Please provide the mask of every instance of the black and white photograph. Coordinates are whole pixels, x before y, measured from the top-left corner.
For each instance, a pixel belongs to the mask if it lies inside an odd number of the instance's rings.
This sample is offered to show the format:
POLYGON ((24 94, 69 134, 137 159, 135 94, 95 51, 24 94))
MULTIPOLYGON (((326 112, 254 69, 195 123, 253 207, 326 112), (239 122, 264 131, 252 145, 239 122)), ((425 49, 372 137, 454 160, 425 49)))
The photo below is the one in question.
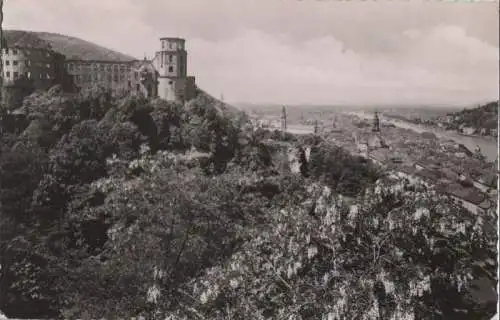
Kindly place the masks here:
POLYGON ((193 320, 499 320, 499 142, 499 0, 0 0, 0 320, 82 319, 193 320))

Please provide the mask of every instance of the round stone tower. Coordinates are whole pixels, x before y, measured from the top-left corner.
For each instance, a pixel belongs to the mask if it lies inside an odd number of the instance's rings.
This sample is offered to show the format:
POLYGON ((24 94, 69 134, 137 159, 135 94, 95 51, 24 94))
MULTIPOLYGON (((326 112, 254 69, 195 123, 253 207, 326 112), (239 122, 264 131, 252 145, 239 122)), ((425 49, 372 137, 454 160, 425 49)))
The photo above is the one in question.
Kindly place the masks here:
POLYGON ((157 61, 158 71, 158 96, 163 99, 171 101, 174 100, 184 100, 185 84, 185 80, 187 76, 187 52, 185 49, 185 40, 181 38, 165 37, 160 38, 161 44, 161 50, 158 52, 159 56, 157 61))

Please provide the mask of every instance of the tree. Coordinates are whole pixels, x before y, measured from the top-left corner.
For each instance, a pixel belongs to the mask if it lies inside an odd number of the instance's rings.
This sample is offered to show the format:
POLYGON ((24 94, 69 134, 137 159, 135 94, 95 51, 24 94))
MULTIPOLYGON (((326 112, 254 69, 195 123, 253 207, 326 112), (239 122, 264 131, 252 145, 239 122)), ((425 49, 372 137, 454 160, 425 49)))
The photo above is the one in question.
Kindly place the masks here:
MULTIPOLYGON (((231 253, 242 219, 241 210, 236 202, 238 189, 225 178, 209 178, 192 171, 180 176, 158 155, 150 160, 144 159, 136 163, 143 168, 144 174, 130 180, 126 178, 103 178, 90 188, 105 195, 105 201, 98 205, 71 206, 68 223, 79 229, 90 221, 96 221, 102 216, 107 227, 107 239, 99 251, 87 251, 85 260, 80 260, 77 267, 67 268, 67 276, 59 277, 57 288, 65 288, 61 294, 65 317, 90 316, 110 316, 130 317, 149 310, 148 289, 153 285, 158 286, 164 302, 169 301, 178 285, 204 268, 217 262, 223 256, 231 253), (152 275, 157 270, 162 270, 163 277, 156 282, 152 275)), ((81 248, 89 248, 88 239, 83 236, 81 248)))
POLYGON ((310 159, 308 167, 309 174, 314 178, 329 186, 336 192, 350 196, 356 195, 363 190, 365 186, 375 182, 380 175, 378 171, 372 164, 361 157, 351 155, 343 149, 325 142, 312 147, 310 159))
POLYGON ((179 308, 168 309, 167 314, 183 319, 198 316, 216 319, 230 318, 239 319, 251 314, 256 318, 287 318, 302 319, 321 318, 328 314, 335 319, 420 319, 424 318, 447 319, 489 319, 495 312, 495 296, 487 306, 467 298, 474 279, 486 277, 493 289, 495 285, 495 232, 486 219, 478 220, 462 208, 455 207, 448 198, 403 181, 383 181, 372 188, 354 204, 347 206, 340 197, 313 187, 311 196, 317 197, 314 216, 310 216, 304 208, 277 210, 272 214, 266 228, 260 226, 253 231, 252 240, 247 242, 226 262, 211 269, 182 287, 186 297, 179 308), (473 265, 481 264, 482 269, 473 265))

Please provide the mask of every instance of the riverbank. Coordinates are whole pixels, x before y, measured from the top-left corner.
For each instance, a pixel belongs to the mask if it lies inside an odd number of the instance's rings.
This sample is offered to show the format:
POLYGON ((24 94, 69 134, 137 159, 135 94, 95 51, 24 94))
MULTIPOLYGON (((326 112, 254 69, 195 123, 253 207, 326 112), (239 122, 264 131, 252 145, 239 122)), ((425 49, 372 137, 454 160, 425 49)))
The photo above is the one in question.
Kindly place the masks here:
MULTIPOLYGON (((381 117, 380 119, 381 123, 392 124, 400 128, 411 130, 418 133, 429 132, 433 133, 440 139, 447 140, 451 140, 457 143, 462 144, 470 150, 475 150, 477 146, 479 146, 483 155, 485 156, 487 161, 492 162, 498 158, 499 148, 496 140, 485 139, 484 137, 480 136, 479 137, 459 134, 459 133, 442 129, 420 125, 398 119, 381 117)), ((373 118, 373 114, 360 111, 356 112, 348 112, 347 114, 371 121, 373 118)))
POLYGON ((399 117, 390 116, 384 115, 385 119, 389 119, 395 121, 399 121, 406 122, 410 124, 424 128, 427 130, 434 130, 448 133, 453 134, 457 134, 461 136, 482 139, 489 141, 494 141, 494 142, 498 141, 498 136, 493 136, 474 134, 467 134, 459 132, 455 130, 450 130, 442 128, 437 126, 426 124, 421 123, 423 124, 413 122, 410 120, 399 117))

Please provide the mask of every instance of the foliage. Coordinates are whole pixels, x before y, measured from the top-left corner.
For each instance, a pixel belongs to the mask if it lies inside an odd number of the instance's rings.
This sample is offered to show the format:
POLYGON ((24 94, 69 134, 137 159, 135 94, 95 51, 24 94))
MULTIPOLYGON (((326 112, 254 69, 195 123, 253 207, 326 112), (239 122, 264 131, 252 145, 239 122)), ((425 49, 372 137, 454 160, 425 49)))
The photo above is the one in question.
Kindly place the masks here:
POLYGON ((43 173, 47 156, 41 148, 32 144, 18 144, 14 150, 9 150, 1 154, 0 163, 0 199, 2 216, 12 219, 18 223, 27 222, 29 219, 28 214, 28 210, 31 203, 31 195, 37 187, 40 179, 43 173))
POLYGON ((363 189, 365 185, 375 182, 380 175, 377 170, 372 164, 361 157, 353 156, 343 149, 327 142, 325 142, 312 147, 308 170, 309 174, 313 177, 319 180, 337 192, 349 196, 357 195, 363 189))
POLYGON ((67 222, 82 234, 80 249, 88 248, 84 254, 87 258, 78 267, 67 270, 67 276, 59 278, 60 287, 65 289, 61 294, 66 317, 84 316, 129 317, 148 310, 151 306, 147 298, 148 288, 154 284, 158 286, 164 300, 171 295, 170 291, 208 266, 213 265, 230 252, 239 240, 237 234, 244 222, 245 211, 237 201, 240 188, 235 179, 227 177, 206 177, 195 169, 178 173, 179 168, 171 168, 172 162, 168 157, 156 156, 133 162, 129 166, 139 166, 145 171, 137 178, 106 178, 93 183, 86 193, 97 192, 105 196, 103 204, 81 206, 81 200, 76 200, 71 206, 67 222), (93 222, 110 226, 101 237, 108 239, 97 248, 91 242, 97 236, 85 237, 86 224, 93 222), (151 275, 159 269, 164 276, 155 283, 151 275))
POLYGON ((154 319, 159 313, 186 318, 278 318, 289 315, 304 319, 317 318, 328 313, 342 319, 375 318, 370 311, 385 319, 403 319, 402 313, 412 314, 414 318, 483 318, 490 314, 490 305, 467 298, 467 285, 477 277, 494 284, 494 231, 490 227, 494 215, 477 218, 431 191, 400 181, 385 181, 372 164, 314 136, 299 138, 292 135, 252 128, 243 118, 228 117, 228 109, 204 93, 184 104, 126 96, 112 96, 100 87, 88 88, 78 93, 67 93, 56 86, 47 92, 32 94, 18 111, 19 122, 7 128, 2 120, 0 148, 0 307, 8 316, 66 318, 127 318, 139 315, 154 319), (289 171, 293 157, 301 164, 295 175, 289 171), (312 146, 309 162, 306 157, 305 146, 312 146), (428 286, 419 294, 413 289, 424 285, 428 286), (340 194, 358 198, 351 201, 340 194))
POLYGON ((488 307, 478 311, 466 297, 474 279, 488 276, 491 287, 495 285, 494 272, 496 265, 494 245, 496 238, 494 230, 485 219, 476 219, 463 210, 452 206, 447 199, 417 186, 392 181, 373 188, 358 202, 349 206, 326 190, 316 202, 315 216, 300 207, 277 210, 270 217, 269 223, 254 230, 252 240, 246 243, 224 264, 208 269, 204 274, 188 283, 182 291, 186 297, 177 309, 167 312, 174 319, 206 318, 215 319, 244 319, 250 313, 254 319, 320 319, 328 314, 331 319, 452 319, 489 318, 495 311, 495 302, 491 301, 488 307), (474 261, 480 261, 486 271, 474 268, 474 261))
POLYGON ((478 128, 497 129, 498 107, 498 100, 472 109, 465 109, 450 116, 457 117, 457 119, 453 121, 460 125, 462 124, 468 127, 478 128))

